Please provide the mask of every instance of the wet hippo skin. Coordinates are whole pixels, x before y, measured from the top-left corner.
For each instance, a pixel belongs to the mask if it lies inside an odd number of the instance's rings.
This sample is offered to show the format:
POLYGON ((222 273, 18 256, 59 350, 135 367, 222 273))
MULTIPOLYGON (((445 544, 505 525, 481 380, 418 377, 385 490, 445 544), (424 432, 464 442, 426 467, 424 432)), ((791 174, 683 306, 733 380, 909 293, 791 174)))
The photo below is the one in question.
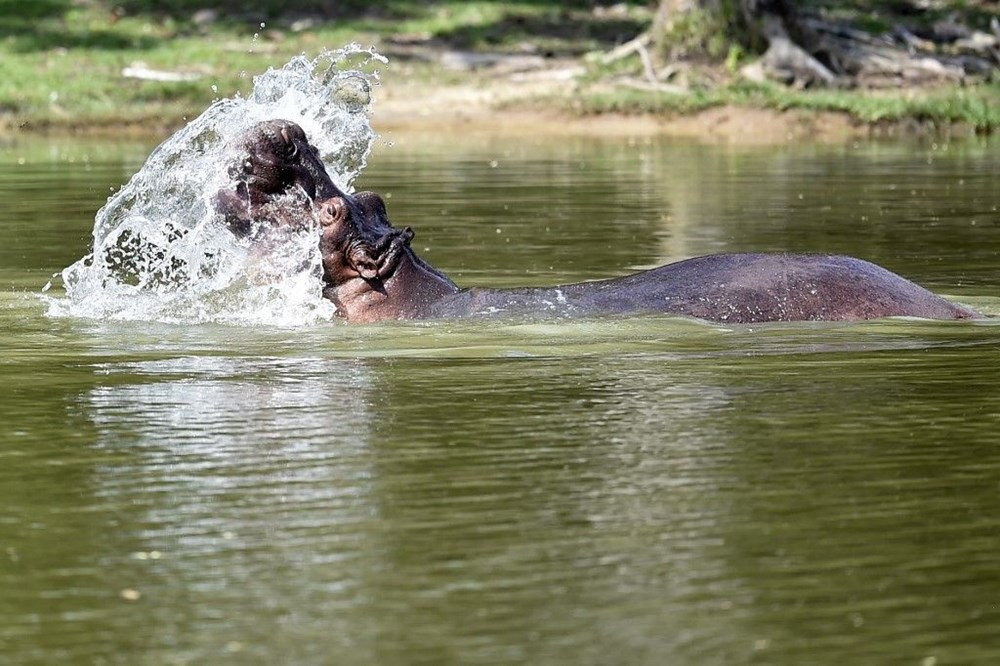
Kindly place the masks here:
POLYGON ((230 169, 235 185, 218 193, 215 204, 234 233, 247 235, 255 224, 266 228, 319 223, 325 297, 333 301, 342 317, 355 323, 397 319, 526 316, 594 316, 620 314, 667 313, 726 323, 821 320, 836 321, 902 316, 935 319, 964 319, 981 317, 976 311, 942 298, 893 272, 861 259, 838 255, 737 253, 698 257, 618 278, 554 286, 508 289, 462 288, 418 257, 409 244, 415 234, 409 227, 397 228, 390 223, 383 200, 372 192, 347 195, 334 185, 302 130, 291 121, 275 120, 255 125, 236 142, 236 157, 230 169))
POLYGON ((620 278, 564 285, 560 287, 501 290, 473 288, 442 298, 429 311, 437 316, 452 316, 496 310, 523 313, 546 310, 554 302, 559 309, 583 314, 661 312, 685 315, 718 322, 747 323, 769 321, 825 320, 859 320, 893 316, 908 316, 935 319, 958 319, 976 317, 976 312, 946 300, 912 282, 873 263, 847 256, 802 254, 770 254, 748 253, 710 255, 682 261, 620 278))

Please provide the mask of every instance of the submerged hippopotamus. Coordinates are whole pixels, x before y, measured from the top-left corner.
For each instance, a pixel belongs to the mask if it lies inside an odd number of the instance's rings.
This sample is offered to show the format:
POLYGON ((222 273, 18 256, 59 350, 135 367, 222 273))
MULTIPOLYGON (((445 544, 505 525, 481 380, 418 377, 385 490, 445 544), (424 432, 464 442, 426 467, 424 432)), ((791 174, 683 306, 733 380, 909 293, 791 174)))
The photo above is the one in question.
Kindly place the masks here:
POLYGON ((976 311, 944 299, 902 277, 870 262, 847 256, 803 254, 723 254, 700 257, 617 278, 555 286, 506 289, 460 288, 441 272, 424 262, 410 247, 415 233, 408 227, 396 228, 390 223, 383 200, 371 191, 348 195, 335 186, 302 129, 291 121, 274 120, 256 124, 237 141, 238 159, 229 168, 237 184, 233 190, 222 190, 216 197, 216 206, 236 235, 253 235, 255 226, 268 228, 319 223, 325 297, 334 302, 340 315, 351 322, 374 322, 383 320, 516 315, 554 315, 587 316, 615 314, 668 313, 727 323, 814 320, 858 320, 902 316, 936 319, 964 319, 980 317, 976 311))

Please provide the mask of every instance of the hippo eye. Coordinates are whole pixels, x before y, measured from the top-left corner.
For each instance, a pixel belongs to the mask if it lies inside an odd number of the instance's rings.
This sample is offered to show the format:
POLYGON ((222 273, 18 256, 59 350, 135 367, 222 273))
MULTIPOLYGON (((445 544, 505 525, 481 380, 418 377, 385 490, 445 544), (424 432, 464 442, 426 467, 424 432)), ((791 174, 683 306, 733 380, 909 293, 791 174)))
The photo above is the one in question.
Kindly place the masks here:
POLYGON ((387 215, 384 201, 381 196, 373 192, 367 191, 356 193, 356 198, 361 205, 368 211, 375 214, 383 217, 387 215))

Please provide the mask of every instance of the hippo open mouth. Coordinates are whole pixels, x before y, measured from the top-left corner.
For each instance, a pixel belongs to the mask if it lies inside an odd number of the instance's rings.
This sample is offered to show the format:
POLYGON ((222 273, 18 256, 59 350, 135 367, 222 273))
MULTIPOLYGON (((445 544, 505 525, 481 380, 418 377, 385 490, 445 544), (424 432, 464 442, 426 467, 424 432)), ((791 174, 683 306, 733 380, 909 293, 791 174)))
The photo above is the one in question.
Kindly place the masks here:
POLYGON ((315 219, 314 202, 348 196, 337 188, 329 177, 315 147, 309 143, 303 130, 295 123, 284 120, 270 120, 255 125, 234 140, 231 149, 234 157, 227 170, 234 184, 217 192, 214 206, 224 217, 229 228, 240 237, 254 236, 263 230, 275 227, 300 227, 315 219))
POLYGON ((291 187, 297 187, 311 199, 321 199, 342 195, 330 179, 315 147, 309 143, 302 128, 293 122, 282 120, 272 120, 257 124, 236 141, 241 156, 230 168, 229 173, 236 181, 241 182, 251 196, 261 199, 288 191, 291 187))

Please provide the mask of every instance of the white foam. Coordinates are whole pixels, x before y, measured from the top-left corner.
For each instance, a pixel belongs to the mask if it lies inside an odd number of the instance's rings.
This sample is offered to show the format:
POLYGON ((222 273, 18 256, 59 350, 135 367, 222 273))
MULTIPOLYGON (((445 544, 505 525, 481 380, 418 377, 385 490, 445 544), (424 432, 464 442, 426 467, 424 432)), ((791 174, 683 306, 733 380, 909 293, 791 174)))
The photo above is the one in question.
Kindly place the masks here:
POLYGON ((280 117, 300 124, 321 155, 334 182, 344 191, 352 192, 352 183, 364 167, 375 137, 369 121, 370 88, 378 82, 372 66, 386 60, 372 50, 349 44, 341 50, 325 52, 313 60, 300 56, 255 78, 251 94, 219 100, 154 150, 138 173, 102 207, 95 217, 92 251, 60 273, 66 296, 45 295, 49 315, 178 323, 211 321, 248 325, 261 324, 292 326, 332 320, 335 308, 322 297, 321 266, 315 227, 291 233, 279 246, 264 252, 234 237, 220 222, 211 202, 218 189, 232 185, 226 171, 228 142, 257 122, 280 117))

